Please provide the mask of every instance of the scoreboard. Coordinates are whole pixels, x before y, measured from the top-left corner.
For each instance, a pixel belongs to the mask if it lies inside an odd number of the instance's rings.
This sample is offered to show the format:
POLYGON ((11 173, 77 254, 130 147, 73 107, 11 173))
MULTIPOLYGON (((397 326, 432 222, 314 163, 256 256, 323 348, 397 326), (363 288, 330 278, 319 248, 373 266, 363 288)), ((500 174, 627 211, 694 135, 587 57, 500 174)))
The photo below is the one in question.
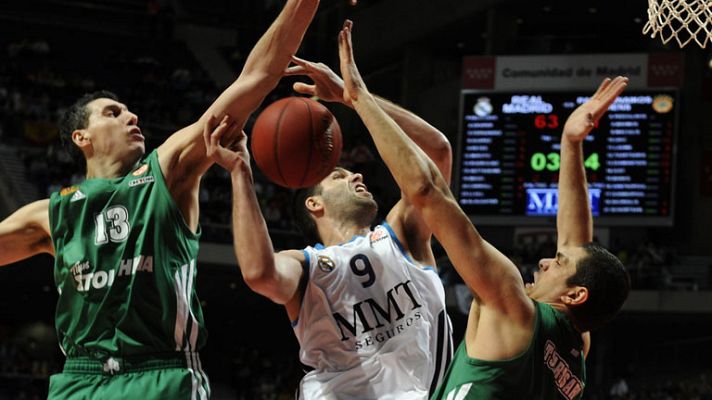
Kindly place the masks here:
MULTIPOLYGON (((574 109, 589 99, 592 91, 554 91, 490 92, 473 90, 462 92, 460 131, 453 185, 460 205, 477 223, 488 224, 531 225, 549 222, 557 213, 557 186, 560 163, 560 139, 564 123, 574 109)), ((626 90, 602 117, 584 143, 584 164, 588 180, 590 205, 597 225, 671 225, 673 220, 675 133, 677 125, 678 94, 675 89, 655 90, 626 90)))

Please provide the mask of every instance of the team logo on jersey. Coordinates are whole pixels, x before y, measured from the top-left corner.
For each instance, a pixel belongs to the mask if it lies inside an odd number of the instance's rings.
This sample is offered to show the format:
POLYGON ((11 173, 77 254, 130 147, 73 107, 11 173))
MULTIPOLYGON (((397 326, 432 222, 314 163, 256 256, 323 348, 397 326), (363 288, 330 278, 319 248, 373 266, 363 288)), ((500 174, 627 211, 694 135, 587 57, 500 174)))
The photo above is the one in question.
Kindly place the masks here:
POLYGON ((323 272, 328 273, 334 270, 335 268, 335 263, 330 258, 326 256, 322 255, 318 256, 318 266, 323 272))
POLYGON ((139 273, 153 273, 153 256, 148 256, 140 255, 135 257, 121 260, 118 266, 107 271, 101 270, 95 270, 89 261, 80 261, 73 264, 70 268, 70 272, 73 276, 77 292, 87 292, 93 289, 96 290, 111 287, 116 279, 125 277, 128 278, 139 273))
POLYGON ((544 359, 544 363, 550 370, 553 374, 554 383, 561 394, 568 400, 573 400, 584 390, 584 383, 574 374, 566 361, 557 351, 555 344, 548 339, 545 345, 544 359))
POLYGON ((138 176, 147 172, 149 168, 148 164, 144 164, 132 173, 133 176, 138 176))
POLYGON ((73 202, 81 200, 86 198, 86 195, 79 190, 77 190, 72 197, 71 196, 70 202, 73 202))
POLYGON ((128 186, 132 187, 140 185, 147 183, 154 182, 154 176, 147 176, 136 179, 129 181, 128 186))
POLYGON ((385 239, 388 237, 387 233, 383 230, 379 229, 372 232, 371 232, 369 236, 371 246, 372 245, 377 242, 385 239))
POLYGON ((75 192, 79 189, 79 186, 73 186, 69 187, 63 188, 60 190, 60 196, 66 196, 75 192))
POLYGON ((409 280, 394 286, 386 292, 386 299, 367 298, 354 304, 350 307, 346 306, 332 314, 338 328, 342 336, 341 341, 356 339, 354 348, 356 351, 385 342, 395 336, 407 331, 413 326, 422 324, 423 314, 418 309, 422 307, 422 299, 419 299, 417 287, 409 280))

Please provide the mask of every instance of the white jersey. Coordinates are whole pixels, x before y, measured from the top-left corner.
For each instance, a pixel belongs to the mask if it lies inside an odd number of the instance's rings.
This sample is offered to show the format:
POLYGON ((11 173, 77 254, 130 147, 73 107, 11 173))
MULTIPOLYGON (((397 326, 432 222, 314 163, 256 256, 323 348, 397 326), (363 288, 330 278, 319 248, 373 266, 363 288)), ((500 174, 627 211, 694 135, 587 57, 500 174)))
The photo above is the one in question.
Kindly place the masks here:
POLYGON ((356 237, 348 243, 327 247, 319 245, 304 249, 307 260, 308 283, 304 293, 298 320, 292 323, 300 346, 300 358, 303 363, 314 368, 302 379, 299 390, 299 399, 427 399, 440 382, 452 355, 451 324, 445 310, 445 297, 442 282, 432 266, 420 266, 407 255, 390 226, 384 223, 365 236, 356 237))

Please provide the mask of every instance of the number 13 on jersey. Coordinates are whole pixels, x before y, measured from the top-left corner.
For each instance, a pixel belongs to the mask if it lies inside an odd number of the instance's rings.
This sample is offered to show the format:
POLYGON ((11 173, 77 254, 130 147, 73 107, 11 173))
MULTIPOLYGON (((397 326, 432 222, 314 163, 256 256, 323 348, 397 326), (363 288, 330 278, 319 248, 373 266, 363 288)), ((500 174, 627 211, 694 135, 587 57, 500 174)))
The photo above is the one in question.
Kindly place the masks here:
POLYGON ((127 240, 130 230, 129 218, 127 209, 124 206, 118 205, 109 208, 101 212, 96 214, 94 218, 96 231, 95 244, 100 245, 110 242, 117 243, 127 240))

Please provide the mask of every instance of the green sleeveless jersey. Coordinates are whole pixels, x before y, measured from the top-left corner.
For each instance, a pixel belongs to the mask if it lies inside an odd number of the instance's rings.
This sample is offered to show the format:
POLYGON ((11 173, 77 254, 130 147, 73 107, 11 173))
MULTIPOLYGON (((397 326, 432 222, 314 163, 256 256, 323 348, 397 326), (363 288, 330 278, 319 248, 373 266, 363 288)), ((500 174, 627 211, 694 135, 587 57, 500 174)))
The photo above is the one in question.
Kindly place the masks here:
POLYGON ((581 334, 574 329, 567 317, 547 304, 534 302, 536 307, 536 319, 534 333, 528 349, 513 359, 502 361, 486 361, 468 357, 464 340, 460 345, 441 385, 431 399, 459 400, 506 399, 525 399, 529 400, 544 399, 563 399, 572 400, 581 398, 585 383, 585 364, 581 334))
POLYGON ((137 168, 120 179, 91 179, 51 195, 49 210, 51 233, 55 251, 54 279, 59 293, 55 322, 60 345, 68 357, 86 356, 99 358, 132 356, 158 353, 196 351, 204 344, 206 336, 201 308, 194 288, 199 235, 191 231, 167 188, 159 165, 157 152, 153 151, 137 168))

